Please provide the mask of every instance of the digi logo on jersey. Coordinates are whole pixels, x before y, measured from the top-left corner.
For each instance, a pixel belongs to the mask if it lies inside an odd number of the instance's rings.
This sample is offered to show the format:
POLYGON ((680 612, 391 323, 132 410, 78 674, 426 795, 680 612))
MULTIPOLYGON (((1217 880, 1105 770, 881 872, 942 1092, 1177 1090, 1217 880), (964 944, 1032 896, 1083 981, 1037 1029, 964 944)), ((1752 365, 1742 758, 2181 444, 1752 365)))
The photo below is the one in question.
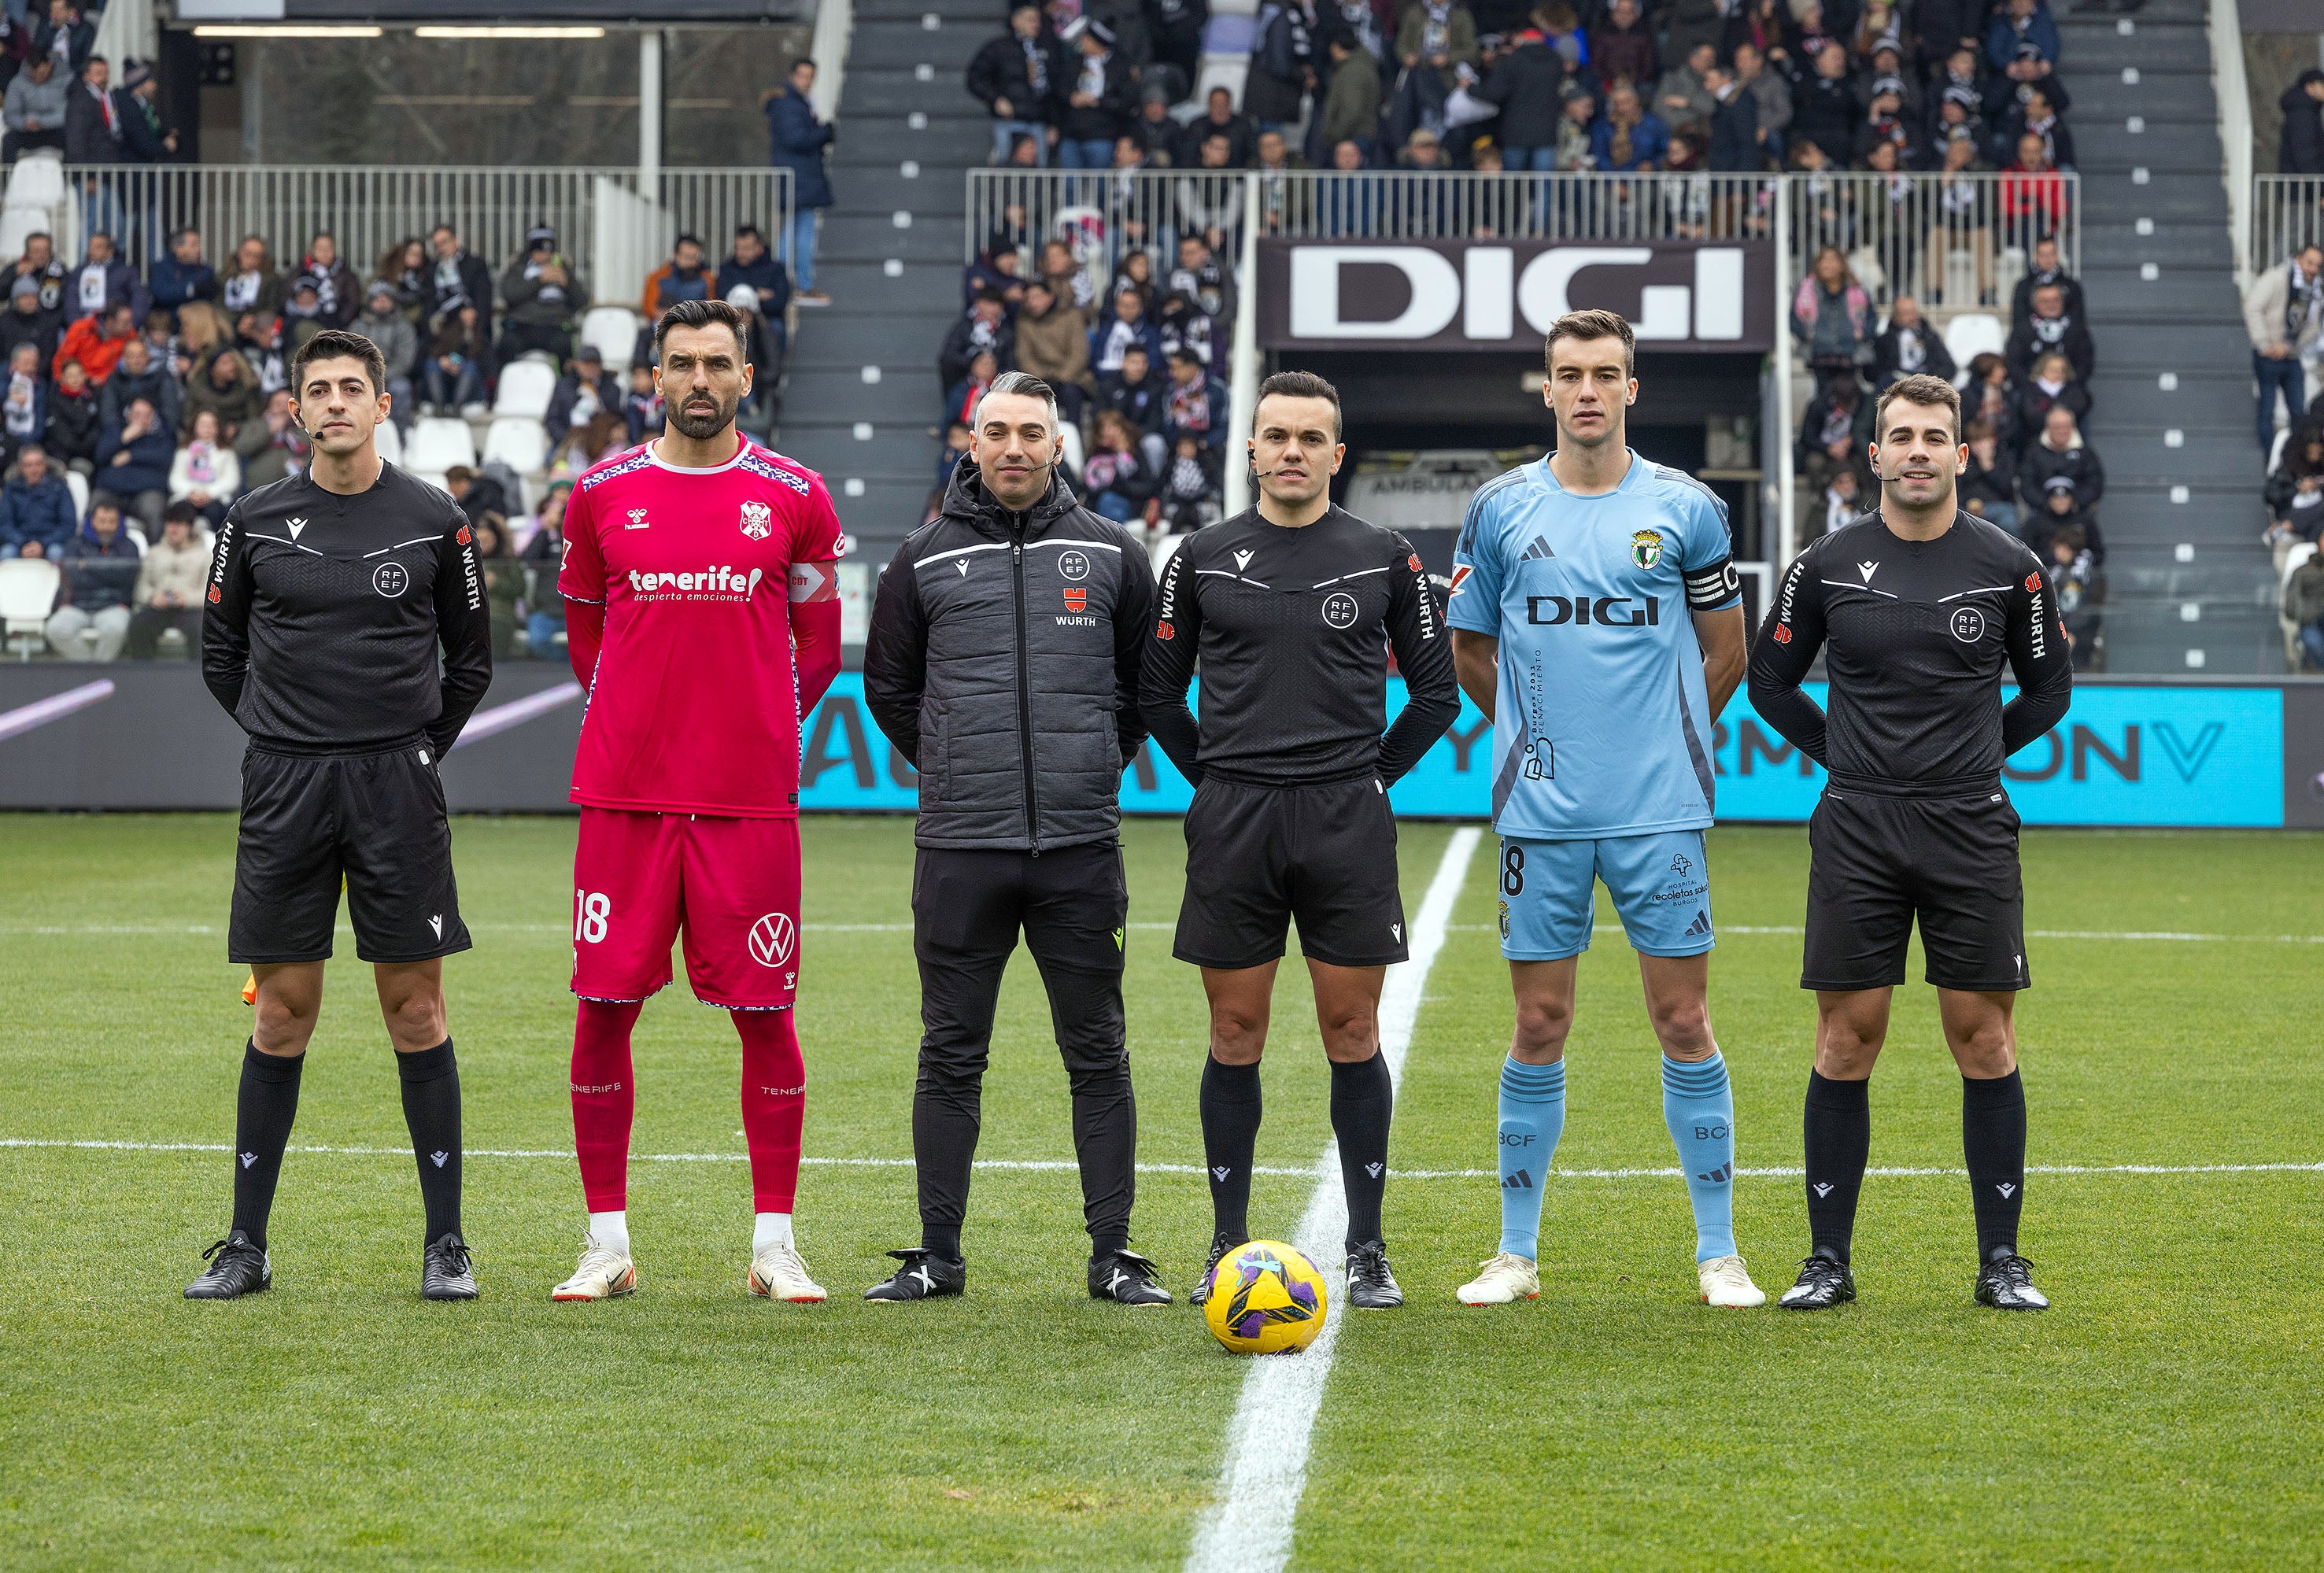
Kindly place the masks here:
POLYGON ((1587 596, 1539 595, 1527 597, 1527 622, 1536 626, 1588 625, 1593 623, 1608 627, 1651 627, 1659 625, 1659 598, 1652 597, 1609 596, 1594 599, 1587 596))
POLYGON ((635 597, 641 601, 692 600, 747 602, 762 578, 763 571, 754 567, 745 575, 723 565, 691 572, 649 572, 632 569, 627 576, 635 597))

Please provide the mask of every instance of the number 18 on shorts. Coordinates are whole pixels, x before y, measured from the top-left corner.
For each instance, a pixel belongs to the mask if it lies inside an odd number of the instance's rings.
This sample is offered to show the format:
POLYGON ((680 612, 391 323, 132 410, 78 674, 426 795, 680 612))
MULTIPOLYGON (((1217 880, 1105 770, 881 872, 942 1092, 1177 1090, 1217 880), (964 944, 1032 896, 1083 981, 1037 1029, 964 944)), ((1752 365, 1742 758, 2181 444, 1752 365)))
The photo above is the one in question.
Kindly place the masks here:
POLYGON ((799 963, 799 847, 796 820, 660 814, 583 806, 576 848, 573 917, 573 993, 592 999, 623 1001, 647 998, 672 980, 671 950, 682 927, 688 981, 699 1000, 731 1009, 783 1008, 794 1002, 799 963))
POLYGON ((1504 957, 1514 961, 1568 960, 1590 947, 1594 924, 1595 884, 1604 881, 1632 948, 1644 954, 1675 957, 1702 953, 1714 946, 1704 835, 1699 829, 1591 840, 1541 841, 1502 838, 1499 873, 1499 924, 1504 957))

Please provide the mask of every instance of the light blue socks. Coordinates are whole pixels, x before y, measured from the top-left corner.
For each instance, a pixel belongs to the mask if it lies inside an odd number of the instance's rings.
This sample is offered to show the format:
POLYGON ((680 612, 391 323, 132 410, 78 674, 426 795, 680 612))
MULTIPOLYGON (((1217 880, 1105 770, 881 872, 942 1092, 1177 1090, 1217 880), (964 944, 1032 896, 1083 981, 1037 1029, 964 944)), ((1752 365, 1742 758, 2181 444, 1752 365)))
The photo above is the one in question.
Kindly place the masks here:
POLYGON ((1705 1062, 1680 1062, 1665 1056, 1662 1062, 1665 1121, 1685 1176, 1698 1233, 1697 1262, 1736 1254, 1730 1209, 1734 1170, 1733 1109, 1731 1090, 1723 1057, 1716 1052, 1705 1062))
POLYGON ((1499 1103, 1499 1171, 1502 1187, 1502 1234, 1499 1251, 1536 1260, 1543 1188, 1563 1128, 1565 1111, 1565 1077, 1563 1062, 1543 1065, 1524 1064, 1510 1057, 1502 1067, 1499 1103))

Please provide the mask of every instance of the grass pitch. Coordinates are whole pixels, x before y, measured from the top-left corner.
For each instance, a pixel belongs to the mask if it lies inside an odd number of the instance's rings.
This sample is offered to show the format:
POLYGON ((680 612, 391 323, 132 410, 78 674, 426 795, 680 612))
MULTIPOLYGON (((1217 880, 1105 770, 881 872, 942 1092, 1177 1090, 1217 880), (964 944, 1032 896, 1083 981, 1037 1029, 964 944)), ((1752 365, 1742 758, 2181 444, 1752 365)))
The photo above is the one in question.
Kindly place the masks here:
MULTIPOLYGON (((417 1186, 367 973, 343 939, 293 1139, 288 1160, 272 1228, 275 1292, 225 1307, 178 1298, 228 1213, 227 1154, 154 1145, 227 1143, 244 1010, 223 946, 234 832, 226 816, 0 819, 0 1139, 146 1143, 145 1147, 0 1147, 14 1286, 0 1308, 0 1564, 422 1565, 1176 1566, 1212 1489, 1245 1366, 1212 1346, 1186 1309, 1130 1314, 1084 1297, 1078 1190, 1071 1169, 983 1169, 971 1198, 971 1297, 931 1307, 870 1308, 856 1295, 917 1233, 908 1167, 816 1164, 802 1181, 801 1242, 833 1302, 779 1309, 744 1295, 750 1200, 734 1102, 739 1052, 724 1016, 669 990, 640 1024, 637 1152, 631 1202, 642 1288, 620 1303, 551 1306, 582 1222, 574 1168, 566 1151, 570 820, 460 820, 454 841, 476 950, 446 967, 466 1096, 467 1225, 485 1298, 466 1307, 419 1302, 417 1186)), ((1389 1188, 1388 1233, 1411 1304, 1346 1326, 1317 1425, 1294 1560, 1307 1567, 2316 1566, 2324 1557, 2313 1439, 2324 1420, 2323 1172, 2034 1174, 2024 1242, 2057 1310, 2009 1319, 1969 1303, 1974 1244, 1959 1148, 1959 1085, 1921 986, 1904 989, 1875 1098, 1874 1165, 1944 1171, 1868 1181, 1857 1256, 1862 1302, 1823 1316, 1711 1312, 1694 1302, 1686 1198, 1674 1177, 1562 1175, 1547 1190, 1540 1302, 1475 1311, 1450 1299, 1498 1233, 1489 1179, 1410 1178, 1389 1188)), ((2242 1165, 2324 1162, 2318 837, 2026 832, 2034 977, 2020 1013, 2035 1165, 2242 1165)), ((802 1005, 811 1159, 904 1159, 918 1011, 908 936, 909 821, 809 820, 802 1005)), ((1794 982, 1806 850, 1797 829, 1714 832, 1713 1020, 1733 1071, 1745 1169, 1795 1166, 1812 1007, 1794 982)), ((1397 1110, 1394 1163, 1404 1172, 1488 1168, 1508 1008, 1488 843, 1475 860, 1420 1015, 1397 1110)), ((1199 1165, 1200 985, 1167 953, 1184 851, 1174 823, 1130 826, 1130 1016, 1147 1164, 1199 1165)), ((1662 1169, 1673 1163, 1631 955, 1604 910, 1583 972, 1560 1171, 1662 1169)), ((1068 1159, 1066 1093, 1033 970, 1020 960, 1002 997, 982 1157, 1068 1159)), ((1304 1171, 1327 1140, 1326 1085, 1303 978, 1284 973, 1259 1162, 1304 1171)), ((1182 1292, 1208 1231, 1198 1174, 1141 1175, 1137 1238, 1182 1292)), ((1796 1179, 1745 1174, 1737 1191, 1738 1239, 1771 1292, 1805 1247, 1796 1179)), ((1311 1182, 1262 1177, 1254 1225, 1288 1232, 1311 1182)), ((1407 823, 1400 849, 1413 910, 1448 832, 1407 823)))

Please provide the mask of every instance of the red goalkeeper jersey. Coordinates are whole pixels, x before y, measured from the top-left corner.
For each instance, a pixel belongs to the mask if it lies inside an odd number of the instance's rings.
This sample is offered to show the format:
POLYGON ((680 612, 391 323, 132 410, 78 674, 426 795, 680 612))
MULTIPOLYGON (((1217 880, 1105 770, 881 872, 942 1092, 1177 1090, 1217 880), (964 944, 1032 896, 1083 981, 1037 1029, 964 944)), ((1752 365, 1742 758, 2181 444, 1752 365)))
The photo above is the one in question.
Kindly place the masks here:
POLYGON ((744 438, 734 458, 715 469, 683 469, 662 462, 651 442, 600 463, 581 475, 565 512, 566 549, 558 587, 567 600, 604 606, 604 626, 575 763, 571 801, 595 807, 755 817, 796 816, 801 751, 798 667, 792 635, 791 603, 836 600, 833 566, 844 540, 828 492, 819 475, 744 438))

